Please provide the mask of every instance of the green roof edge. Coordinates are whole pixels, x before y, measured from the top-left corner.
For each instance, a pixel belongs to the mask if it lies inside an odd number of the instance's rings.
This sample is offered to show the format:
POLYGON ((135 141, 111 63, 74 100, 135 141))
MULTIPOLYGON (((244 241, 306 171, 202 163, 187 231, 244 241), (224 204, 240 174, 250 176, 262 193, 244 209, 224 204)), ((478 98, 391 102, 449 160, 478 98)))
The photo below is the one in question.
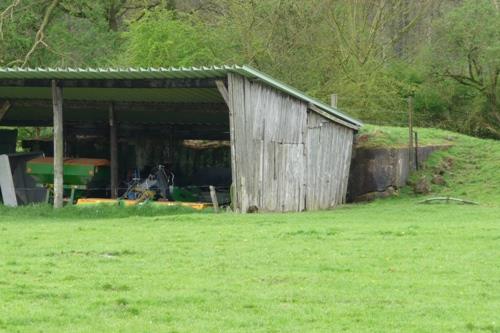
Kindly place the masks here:
POLYGON ((360 127, 364 124, 362 122, 347 115, 341 112, 337 109, 322 102, 296 89, 285 83, 273 78, 270 76, 248 65, 240 66, 244 71, 253 75, 270 85, 297 98, 308 102, 316 106, 325 111, 359 127, 360 127))
MULTIPOLYGON (((0 79, 24 79, 29 78, 22 75, 18 77, 15 73, 30 74, 38 74, 42 73, 50 75, 55 73, 66 74, 85 74, 90 73, 99 75, 108 73, 115 74, 121 74, 132 73, 136 74, 143 73, 153 73, 158 74, 164 72, 168 73, 183 72, 220 72, 226 74, 230 72, 245 76, 251 78, 256 78, 273 87, 294 97, 312 104, 326 112, 358 127, 363 126, 362 122, 343 113, 337 109, 309 96, 285 83, 274 78, 248 65, 218 65, 220 66, 177 67, 163 67, 155 68, 151 67, 145 68, 141 67, 137 68, 130 67, 126 68, 62 68, 58 67, 54 68, 42 68, 0 67, 0 79)), ((50 78, 43 75, 31 78, 43 78, 48 79, 50 78)), ((106 79, 104 74, 101 79, 106 79)), ((65 75, 63 79, 69 79, 65 75)))

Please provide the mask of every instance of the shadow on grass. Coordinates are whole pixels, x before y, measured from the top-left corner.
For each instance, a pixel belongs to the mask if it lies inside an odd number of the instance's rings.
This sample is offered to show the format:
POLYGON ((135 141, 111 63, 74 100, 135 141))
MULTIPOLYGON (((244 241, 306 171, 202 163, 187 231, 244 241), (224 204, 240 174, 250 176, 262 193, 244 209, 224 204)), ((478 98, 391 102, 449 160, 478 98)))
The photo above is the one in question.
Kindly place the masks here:
POLYGON ((158 216, 188 214, 204 214, 213 212, 211 208, 200 210, 196 210, 192 208, 183 206, 160 206, 148 203, 138 206, 132 206, 126 207, 118 205, 100 204, 88 206, 66 206, 61 209, 55 209, 51 206, 46 204, 40 204, 15 207, 8 207, 0 204, 0 216, 2 219, 7 218, 17 219, 18 218, 42 219, 46 218, 55 219, 98 219, 125 218, 133 216, 158 216))

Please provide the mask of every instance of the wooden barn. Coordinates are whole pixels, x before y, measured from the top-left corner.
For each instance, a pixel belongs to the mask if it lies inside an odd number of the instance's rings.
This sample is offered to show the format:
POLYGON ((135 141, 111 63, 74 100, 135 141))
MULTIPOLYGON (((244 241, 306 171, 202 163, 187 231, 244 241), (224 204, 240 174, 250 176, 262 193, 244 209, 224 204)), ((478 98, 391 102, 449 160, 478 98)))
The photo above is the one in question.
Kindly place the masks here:
MULTIPOLYGON (((55 206, 62 206, 63 188, 63 159, 69 157, 90 157, 78 152, 79 140, 92 134, 105 146, 110 163, 110 197, 117 197, 121 180, 125 172, 122 161, 128 154, 123 145, 140 135, 140 139, 157 138, 152 149, 170 148, 169 158, 175 158, 176 142, 183 140, 227 140, 227 159, 222 160, 230 171, 231 186, 230 195, 232 206, 237 212, 258 211, 297 211, 327 209, 345 202, 354 135, 362 123, 249 66, 214 66, 195 68, 84 69, 58 68, 0 68, 0 126, 13 126, 54 127, 53 148, 55 206)), ((146 144, 136 144, 140 148, 146 144)))

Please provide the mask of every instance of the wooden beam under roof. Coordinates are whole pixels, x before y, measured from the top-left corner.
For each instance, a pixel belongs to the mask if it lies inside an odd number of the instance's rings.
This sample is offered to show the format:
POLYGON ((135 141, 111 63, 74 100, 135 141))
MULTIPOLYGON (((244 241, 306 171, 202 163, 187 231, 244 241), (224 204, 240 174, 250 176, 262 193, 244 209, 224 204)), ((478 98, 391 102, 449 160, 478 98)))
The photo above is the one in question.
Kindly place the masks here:
MULTIPOLYGON (((217 88, 216 82, 222 79, 190 79, 184 78, 182 79, 75 79, 59 80, 61 86, 65 88, 217 88)), ((0 86, 9 87, 51 87, 51 80, 45 79, 0 79, 0 86)))
MULTIPOLYGON (((121 123, 183 124, 219 124, 223 125, 229 123, 228 108, 223 101, 219 103, 172 103, 150 102, 113 102, 116 121, 121 123)), ((14 99, 10 101, 11 106, 8 114, 0 121, 0 125, 7 126, 52 126, 52 101, 48 99, 38 99, 34 100, 22 99, 14 99)), ((109 101, 81 101, 64 99, 65 123, 108 123, 109 101)))
POLYGON ((9 109, 10 109, 11 105, 9 101, 5 101, 0 107, 0 121, 1 121, 9 109))
MULTIPOLYGON (((228 108, 224 102, 218 103, 190 103, 168 102, 117 102, 113 102, 114 108, 118 112, 149 110, 155 110, 159 112, 166 111, 173 111, 184 112, 193 110, 211 112, 227 112, 228 108)), ((110 101, 67 100, 69 99, 64 99, 65 109, 101 109, 107 112, 110 101)), ((52 101, 49 99, 10 99, 9 102, 11 108, 50 108, 52 107, 52 101)))

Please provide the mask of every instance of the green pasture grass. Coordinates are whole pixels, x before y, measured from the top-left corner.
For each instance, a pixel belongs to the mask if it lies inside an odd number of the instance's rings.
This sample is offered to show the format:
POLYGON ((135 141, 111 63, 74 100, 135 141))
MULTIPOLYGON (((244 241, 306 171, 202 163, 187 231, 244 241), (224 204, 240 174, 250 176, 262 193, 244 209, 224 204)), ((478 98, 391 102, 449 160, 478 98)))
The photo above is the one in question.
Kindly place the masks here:
MULTIPOLYGON (((443 176, 446 182, 444 186, 433 185, 431 196, 449 196, 468 199, 488 205, 500 205, 500 141, 490 140, 485 140, 464 136, 458 136, 453 145, 450 149, 434 152, 426 162, 423 169, 413 174, 411 179, 416 180, 420 178, 425 178, 430 181, 437 171, 443 170, 442 166, 445 160, 451 160, 451 168, 444 170, 443 176)), ((410 188, 404 189, 408 192, 410 188)))
POLYGON ((144 216, 83 218, 3 215, 0 224, 0 331, 13 332, 371 332, 500 332, 500 208, 493 205, 419 205, 419 198, 391 198, 366 205, 350 205, 331 211, 290 214, 195 214, 144 216))
MULTIPOLYGON (((359 136, 361 138, 358 142, 357 147, 408 147, 408 127, 379 126, 366 124, 360 129, 359 136)), ((414 131, 418 132, 419 146, 436 145, 452 145, 461 139, 467 139, 470 137, 449 131, 431 128, 423 128, 415 127, 414 131)))
POLYGON ((41 204, 22 206, 13 208, 0 205, 0 216, 14 218, 26 219, 35 218, 48 218, 56 220, 65 219, 73 219, 75 220, 101 218, 123 218, 133 216, 140 217, 166 215, 195 214, 200 214, 212 212, 211 208, 200 210, 196 210, 192 208, 184 206, 162 206, 151 203, 145 203, 141 205, 125 207, 119 203, 115 204, 96 204, 76 205, 66 206, 62 209, 55 211, 51 205, 41 204))
MULTIPOLYGON (((495 205, 500 204, 500 141, 475 138, 448 131, 429 128, 417 128, 421 145, 450 145, 449 149, 434 152, 426 162, 423 169, 416 172, 411 177, 413 181, 424 178, 430 181, 440 168, 444 160, 451 159, 452 167, 444 172, 443 176, 446 182, 445 186, 432 185, 432 193, 428 196, 449 196, 478 201, 483 204, 490 204, 495 205)), ((399 127, 364 125, 358 136, 366 138, 359 141, 358 147, 378 147, 382 148, 393 147, 405 147, 408 143, 408 129, 399 127)), ((402 192, 403 196, 412 196, 410 187, 405 187, 402 192)))
MULTIPOLYGON (((500 333, 500 144, 496 141, 481 140, 453 134, 454 148, 433 155, 424 169, 415 174, 412 178, 431 177, 446 159, 453 158, 453 167, 444 173, 446 186, 433 185, 431 196, 448 195, 478 201, 480 205, 436 204, 418 204, 424 197, 414 195, 407 187, 398 196, 366 204, 347 205, 331 211, 284 214, 206 214, 209 210, 199 212, 183 207, 158 207, 151 205, 136 207, 104 206, 68 207, 55 211, 47 206, 31 206, 14 209, 0 206, 0 332, 363 332, 457 332, 500 333)), ((385 128, 389 142, 396 143, 391 137, 401 129, 385 128)), ((442 133, 431 130, 428 136, 438 138, 442 133)))

